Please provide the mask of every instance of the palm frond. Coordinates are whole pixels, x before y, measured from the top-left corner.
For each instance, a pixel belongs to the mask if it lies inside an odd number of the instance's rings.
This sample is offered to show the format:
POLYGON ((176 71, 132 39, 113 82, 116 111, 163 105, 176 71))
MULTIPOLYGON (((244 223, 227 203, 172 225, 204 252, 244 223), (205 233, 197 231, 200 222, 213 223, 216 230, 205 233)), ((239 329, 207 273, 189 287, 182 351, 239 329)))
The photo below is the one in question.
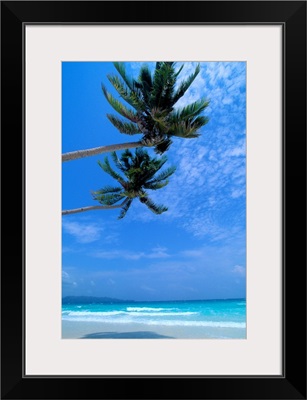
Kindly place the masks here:
POLYGON ((132 92, 134 88, 133 80, 129 77, 127 76, 124 63, 120 62, 114 62, 113 64, 116 69, 128 87, 132 92))
POLYGON ((170 132, 171 135, 174 136, 182 138, 196 138, 200 136, 200 133, 198 132, 198 128, 196 129, 189 124, 182 121, 181 123, 175 124, 173 128, 170 132))
POLYGON ((173 98, 172 104, 174 105, 185 93, 190 86, 193 82, 199 73, 200 71, 200 64, 198 64, 195 70, 186 80, 181 83, 173 98))
POLYGON ((162 141, 162 142, 156 145, 154 149, 157 154, 162 154, 166 152, 169 148, 172 143, 172 142, 169 138, 162 141))
POLYGON ((158 71, 161 67, 163 63, 164 62, 156 62, 155 70, 158 71))
POLYGON ((134 91, 129 90, 123 81, 117 76, 111 75, 107 75, 108 78, 110 82, 122 98, 136 110, 139 111, 143 111, 144 109, 144 104, 140 98, 138 97, 136 92, 134 91))
POLYGON ((111 156, 113 160, 113 161, 118 169, 125 173, 126 171, 126 167, 118 157, 115 151, 113 152, 111 152, 111 156))
POLYGON ((115 171, 111 168, 109 161, 107 157, 105 157, 104 162, 98 161, 99 166, 107 173, 120 183, 123 187, 125 184, 125 182, 123 178, 115 171))
POLYGON ((95 195, 99 195, 111 193, 117 193, 122 191, 123 189, 121 187, 117 187, 109 186, 108 185, 96 191, 92 191, 92 194, 95 195))
POLYGON ((209 122, 209 118, 206 116, 198 116, 194 118, 190 121, 190 124, 193 129, 197 129, 197 130, 204 126, 209 122))
POLYGON ((160 108, 164 108, 168 109, 173 105, 169 103, 173 96, 172 96, 176 79, 174 75, 175 75, 173 65, 173 63, 159 62, 156 67, 154 74, 153 85, 153 89, 151 95, 151 101, 150 99, 151 104, 155 106, 160 108))
POLYGON ((123 216, 125 216, 127 212, 130 207, 133 200, 134 199, 127 199, 124 204, 122 208, 119 216, 118 219, 121 219, 125 217, 123 216))
POLYGON ((128 134, 129 135, 133 135, 142 133, 137 124, 136 124, 132 122, 126 122, 122 120, 116 116, 111 114, 107 114, 107 117, 114 126, 118 129, 120 133, 128 134))
POLYGON ((166 169, 159 174, 153 179, 148 182, 148 184, 154 184, 159 183, 165 180, 171 176, 175 171, 176 170, 176 166, 173 166, 166 169))
POLYGON ((209 120, 209 118, 205 116, 198 116, 195 118, 191 118, 187 120, 182 120, 177 122, 173 124, 169 131, 169 135, 184 138, 196 138, 200 136, 199 132, 200 128, 207 124, 209 120))
POLYGON ((93 194, 93 199, 98 201, 100 204, 105 205, 113 205, 124 198, 123 197, 121 194, 93 194))
POLYGON ((145 183, 144 186, 145 189, 156 190, 160 189, 166 186, 169 182, 170 181, 166 180, 163 182, 155 182, 157 183, 151 182, 145 183))
POLYGON ((138 122, 139 119, 138 114, 124 106, 121 102, 116 99, 107 91, 106 87, 102 84, 102 90, 106 98, 109 103, 119 114, 133 122, 138 122))
POLYGON ((149 158, 149 156, 146 150, 141 147, 135 149, 135 155, 134 159, 140 161, 144 161, 144 159, 148 160, 149 158))
POLYGON ((173 99, 175 88, 176 80, 176 76, 175 72, 173 68, 169 68, 168 75, 165 85, 165 86, 160 102, 160 107, 169 111, 173 110, 172 109, 173 103, 173 99))
POLYGON ((130 169, 131 167, 130 160, 131 162, 132 156, 133 158, 131 151, 128 149, 127 149, 122 153, 120 161, 121 159, 121 161, 124 165, 126 171, 130 169))
POLYGON ((166 211, 168 210, 168 208, 162 205, 155 204, 149 197, 141 197, 140 199, 141 203, 145 204, 153 213, 157 214, 161 214, 166 211))
POLYGON ((152 90, 153 85, 152 78, 150 71, 147 65, 145 65, 141 67, 141 68, 136 86, 138 84, 140 89, 143 96, 144 101, 148 106, 149 104, 150 94, 152 90))
POLYGON ((170 118, 170 122, 183 119, 184 120, 198 115, 202 112, 208 107, 209 103, 210 102, 204 99, 200 99, 200 100, 194 102, 186 106, 181 109, 177 110, 171 114, 170 118))
POLYGON ((144 171, 146 167, 147 175, 147 177, 150 179, 156 172, 160 170, 167 161, 167 157, 163 156, 159 158, 154 157, 154 158, 149 157, 147 151, 141 148, 138 148, 138 158, 139 158, 141 162, 137 162, 137 161, 136 157, 134 160, 133 165, 140 166, 144 171), (144 152, 145 154, 146 155, 141 155, 140 151, 144 152))
POLYGON ((178 70, 175 74, 176 78, 178 77, 182 70, 184 66, 184 63, 178 70))
POLYGON ((164 110, 160 108, 152 108, 151 111, 151 117, 155 124, 155 127, 158 128, 159 132, 165 133, 165 135, 168 131, 169 130, 168 115, 169 114, 167 110, 164 110))
POLYGON ((152 162, 155 166, 155 172, 159 171, 167 161, 167 156, 165 155, 161 156, 163 157, 158 158, 154 158, 153 157, 152 162))

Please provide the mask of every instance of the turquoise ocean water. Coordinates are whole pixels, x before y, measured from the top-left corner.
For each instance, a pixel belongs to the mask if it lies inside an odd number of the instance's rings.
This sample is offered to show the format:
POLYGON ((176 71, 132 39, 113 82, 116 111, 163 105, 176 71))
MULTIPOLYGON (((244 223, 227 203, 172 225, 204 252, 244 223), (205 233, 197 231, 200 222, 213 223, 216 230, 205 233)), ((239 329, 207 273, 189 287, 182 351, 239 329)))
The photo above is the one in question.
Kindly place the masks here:
POLYGON ((62 310, 62 321, 73 321, 86 323, 99 322, 105 324, 115 324, 123 329, 127 326, 134 326, 136 330, 141 326, 153 330, 159 328, 170 329, 174 332, 184 329, 192 332, 192 334, 188 336, 193 338, 193 329, 196 337, 200 337, 203 331, 204 337, 221 338, 246 338, 246 303, 245 299, 232 299, 230 300, 179 301, 147 302, 137 302, 114 304, 109 304, 63 305, 62 310))

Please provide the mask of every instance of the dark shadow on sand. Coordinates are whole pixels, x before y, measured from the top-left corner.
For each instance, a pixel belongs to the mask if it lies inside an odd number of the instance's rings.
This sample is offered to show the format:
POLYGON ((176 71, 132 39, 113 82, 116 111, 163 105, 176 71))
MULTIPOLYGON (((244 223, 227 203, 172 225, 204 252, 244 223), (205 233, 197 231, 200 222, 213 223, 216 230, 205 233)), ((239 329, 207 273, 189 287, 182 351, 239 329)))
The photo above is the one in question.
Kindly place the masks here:
POLYGON ((173 337, 169 336, 161 335, 154 332, 148 331, 138 331, 136 332, 100 332, 88 334, 80 338, 85 339, 173 339, 173 337))

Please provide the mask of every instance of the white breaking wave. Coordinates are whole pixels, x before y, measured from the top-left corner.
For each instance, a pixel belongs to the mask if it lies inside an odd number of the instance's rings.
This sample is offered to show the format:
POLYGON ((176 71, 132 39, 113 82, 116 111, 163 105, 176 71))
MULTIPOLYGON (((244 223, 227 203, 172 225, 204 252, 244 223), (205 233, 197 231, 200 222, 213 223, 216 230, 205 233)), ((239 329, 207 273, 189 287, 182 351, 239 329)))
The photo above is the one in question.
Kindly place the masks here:
POLYGON ((199 314, 196 312, 162 312, 164 313, 158 312, 143 312, 137 311, 137 312, 115 311, 100 312, 80 311, 72 311, 68 312, 66 311, 62 313, 62 315, 77 316, 77 317, 84 316, 94 316, 98 317, 121 315, 134 316, 138 317, 143 316, 147 317, 148 316, 162 316, 160 317, 167 316, 185 316, 199 314))
POLYGON ((172 311, 177 309, 171 308, 161 308, 143 307, 127 307, 127 311, 132 312, 152 311, 172 311))
POLYGON ((193 326, 197 327, 218 328, 246 329, 246 322, 215 321, 195 321, 165 320, 161 319, 161 320, 136 319, 131 318, 109 319, 103 320, 94 316, 85 319, 81 317, 69 318, 69 316, 64 316, 63 320, 77 321, 82 322, 86 321, 89 322, 102 322, 106 323, 127 324, 131 323, 138 324, 150 325, 169 326, 193 326))
POLYGON ((128 315, 137 316, 150 316, 148 317, 155 316, 163 317, 166 316, 181 316, 194 315, 199 313, 197 312, 162 312, 164 313, 156 312, 152 312, 148 313, 144 312, 129 312, 128 315))
POLYGON ((161 326, 173 326, 202 327, 221 328, 225 328, 246 329, 246 322, 219 321, 198 321, 194 320, 190 321, 160 319, 136 318, 131 317, 131 313, 127 313, 119 318, 114 317, 114 313, 112 318, 101 318, 101 314, 107 314, 111 317, 111 312, 107 313, 88 313, 84 315, 81 313, 75 312, 72 314, 66 314, 62 316, 63 320, 77 321, 96 322, 124 324, 134 323, 139 324, 143 324, 152 326, 156 325, 161 326))
POLYGON ((71 311, 69 312, 67 314, 67 312, 64 314, 71 316, 110 316, 119 315, 123 315, 128 314, 124 311, 112 311, 100 312, 82 311, 71 311))

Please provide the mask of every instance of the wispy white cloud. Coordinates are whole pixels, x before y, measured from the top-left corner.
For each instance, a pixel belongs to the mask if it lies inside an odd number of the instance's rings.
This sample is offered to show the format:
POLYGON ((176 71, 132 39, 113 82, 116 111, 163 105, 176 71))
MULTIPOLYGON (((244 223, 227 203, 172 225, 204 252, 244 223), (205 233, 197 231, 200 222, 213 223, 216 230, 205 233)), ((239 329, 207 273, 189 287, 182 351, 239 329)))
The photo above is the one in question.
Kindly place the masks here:
POLYGON ((91 253, 92 256, 97 258, 106 259, 119 259, 134 260, 138 260, 143 257, 144 257, 145 253, 141 252, 134 252, 122 250, 101 250, 91 253))
POLYGON ((153 248, 152 249, 147 255, 147 258, 166 258, 170 256, 167 251, 167 247, 157 246, 153 248))
POLYGON ((232 274, 233 273, 240 276, 245 276, 246 270, 243 266, 239 265, 235 265, 232 270, 232 274))
POLYGON ((68 273, 67 272, 63 270, 62 273, 62 280, 63 282, 67 282, 70 278, 68 273))
POLYGON ((68 221, 63 219, 62 225, 65 232, 71 235, 75 238, 77 242, 82 243, 90 243, 99 240, 101 236, 101 232, 104 231, 102 227, 95 223, 87 222, 72 221, 68 221))
MULTIPOLYGON (((111 279, 115 280, 120 287, 127 281, 131 282, 131 286, 136 290, 152 293, 158 293, 162 290, 167 293, 169 298, 178 298, 178 293, 183 296, 196 296, 204 298, 208 298, 216 296, 216 292, 220 293, 224 293, 223 285, 230 280, 233 284, 238 279, 238 284, 242 284, 243 273, 246 269, 241 266, 240 261, 236 265, 233 261, 237 258, 241 260, 242 256, 240 252, 241 247, 238 243, 234 246, 212 246, 205 245, 201 247, 183 251, 173 254, 169 260, 163 259, 150 260, 145 264, 136 264, 128 269, 124 268, 115 269, 107 265, 94 272, 96 281, 107 282, 111 279), (218 287, 215 286, 218 281, 218 287)), ((226 291, 230 295, 233 289, 229 284, 226 291)), ((131 289, 131 294, 133 297, 133 289, 131 289)))
POLYGON ((62 284, 66 286, 75 287, 77 287, 78 286, 76 281, 73 278, 67 271, 63 270, 62 271, 62 284))
MULTIPOLYGON (((170 207, 163 217, 165 221, 173 220, 197 237, 207 236, 210 240, 219 240, 232 237, 245 229, 245 200, 246 190, 245 185, 246 173, 245 160, 246 156, 245 123, 246 116, 245 103, 245 63, 214 63, 208 62, 201 65, 201 72, 189 89, 186 95, 181 98, 177 105, 181 107, 202 97, 209 97, 210 105, 207 110, 207 114, 210 118, 209 124, 202 128, 201 135, 198 139, 188 140, 174 138, 174 142, 168 153, 169 163, 177 166, 175 174, 171 177, 170 182, 164 189, 156 193, 152 193, 153 200, 170 207)), ((152 214, 140 204, 135 204, 135 214, 128 217, 146 222, 155 220, 160 217, 152 214)), ((186 63, 180 75, 181 79, 186 79, 194 70, 197 63, 186 63)))
POLYGON ((101 250, 91 253, 93 257, 105 259, 119 259, 135 261, 142 259, 154 259, 167 258, 170 256, 167 251, 167 249, 163 247, 158 246, 151 249, 147 252, 141 251, 143 252, 136 252, 125 250, 119 249, 121 250, 101 250))
POLYGON ((201 249, 196 249, 194 250, 186 250, 181 252, 181 253, 184 257, 195 258, 193 257, 198 258, 202 256, 203 256, 203 250, 201 249))

